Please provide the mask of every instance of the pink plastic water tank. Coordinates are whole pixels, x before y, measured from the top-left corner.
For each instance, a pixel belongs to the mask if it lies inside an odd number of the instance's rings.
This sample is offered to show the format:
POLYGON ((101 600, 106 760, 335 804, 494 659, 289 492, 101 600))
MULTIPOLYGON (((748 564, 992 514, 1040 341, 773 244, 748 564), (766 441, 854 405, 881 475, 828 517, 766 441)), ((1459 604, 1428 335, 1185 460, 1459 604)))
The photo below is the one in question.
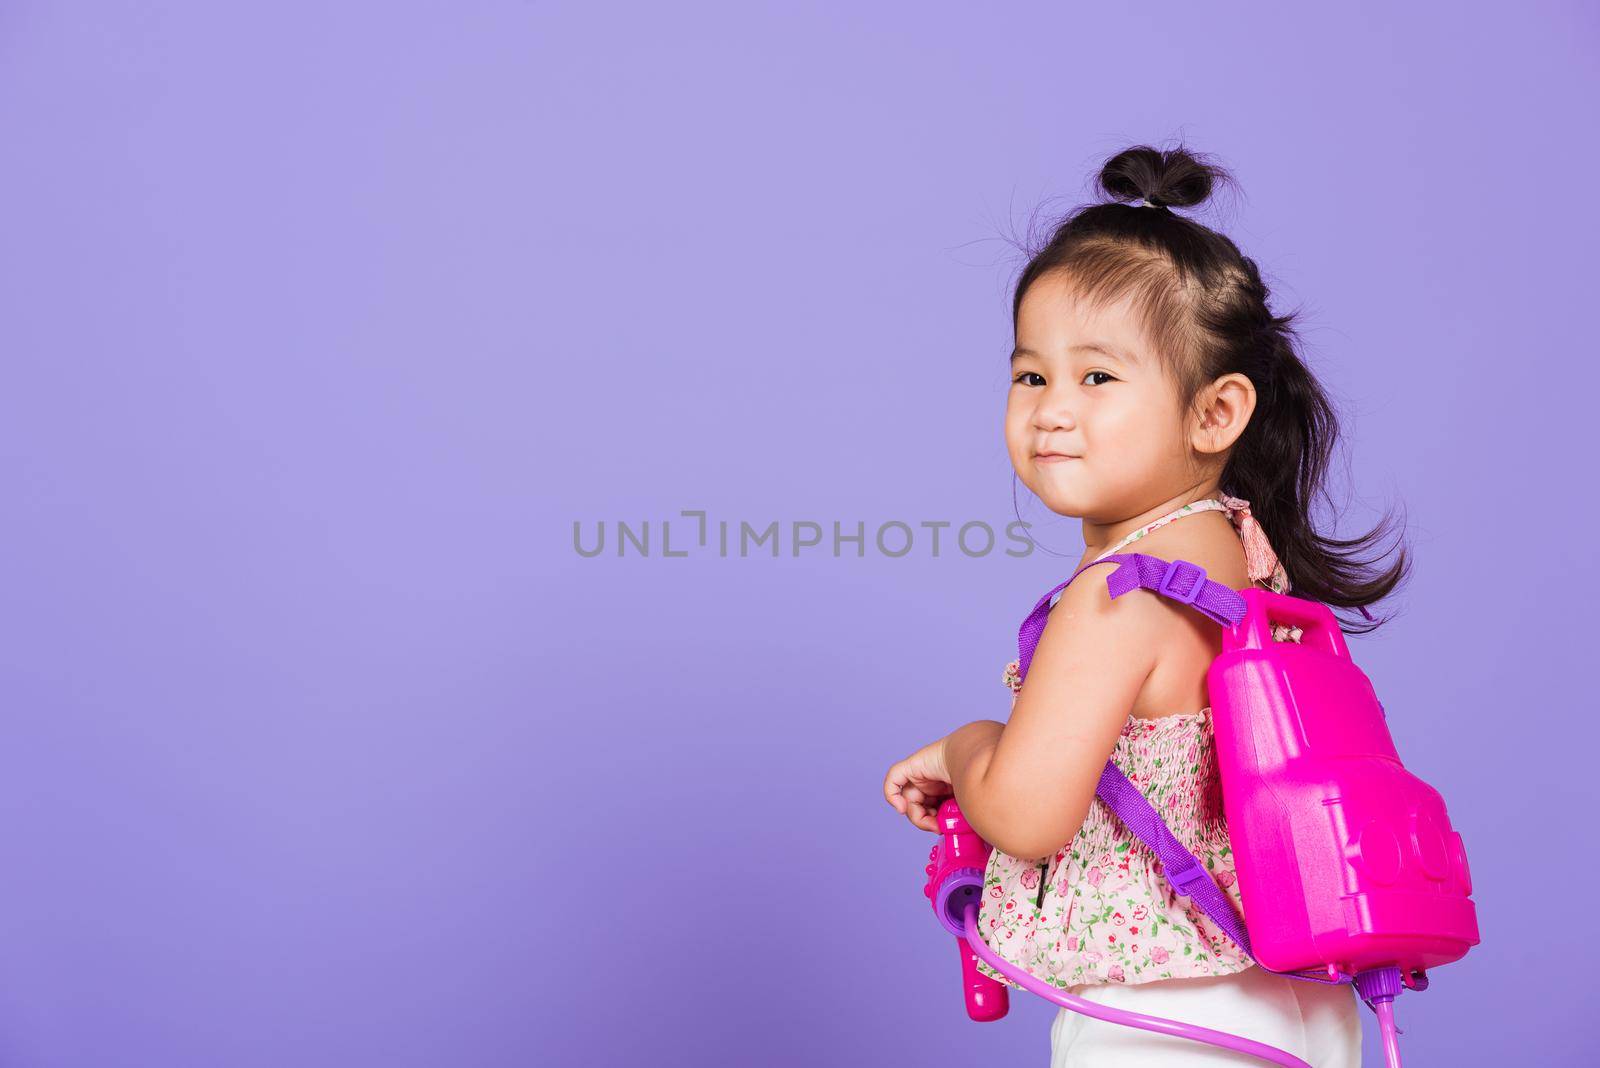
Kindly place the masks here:
POLYGON ((1223 651, 1209 668, 1208 683, 1224 805, 1254 957, 1269 970, 1285 971, 1336 963, 1349 973, 1393 963, 1408 973, 1455 961, 1480 940, 1462 836, 1452 829, 1441 795, 1402 766, 1372 684, 1351 660, 1335 616, 1323 604, 1254 588, 1241 591, 1248 613, 1237 627, 1223 629, 1223 651), (1270 631, 1272 622, 1302 627, 1302 642, 1277 642, 1270 631))

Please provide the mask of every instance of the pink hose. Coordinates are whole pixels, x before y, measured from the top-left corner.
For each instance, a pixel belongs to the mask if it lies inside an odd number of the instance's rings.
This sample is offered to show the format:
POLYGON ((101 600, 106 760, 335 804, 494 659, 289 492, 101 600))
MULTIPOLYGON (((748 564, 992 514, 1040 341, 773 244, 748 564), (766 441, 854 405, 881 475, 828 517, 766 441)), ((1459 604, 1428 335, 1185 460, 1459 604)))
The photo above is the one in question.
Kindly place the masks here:
POLYGON ((1401 1068, 1401 1062, 1393 1016, 1393 1006, 1391 1001, 1377 1000, 1374 1005, 1382 1036, 1386 1061, 1389 1068, 1401 1068))
MULTIPOLYGON (((978 928, 978 908, 974 905, 965 909, 966 941, 972 950, 987 964, 1025 989, 1077 1013, 1119 1024, 1191 1039, 1250 1054, 1272 1063, 1298 1068, 1313 1068, 1308 1063, 1283 1051, 1260 1042, 1196 1025, 1108 1007, 1065 992, 1026 973, 1015 970, 990 950, 982 938, 978 928)), ((1398 1059, 1391 1064, 1398 1066, 1398 1059)))

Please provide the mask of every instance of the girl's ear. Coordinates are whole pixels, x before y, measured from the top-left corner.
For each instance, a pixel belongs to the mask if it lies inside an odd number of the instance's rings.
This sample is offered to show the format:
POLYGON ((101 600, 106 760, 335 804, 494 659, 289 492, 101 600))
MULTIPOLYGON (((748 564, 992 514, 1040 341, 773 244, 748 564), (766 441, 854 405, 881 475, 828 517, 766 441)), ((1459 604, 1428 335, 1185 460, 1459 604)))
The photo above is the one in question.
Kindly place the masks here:
POLYGON ((1196 451, 1206 454, 1220 453, 1231 447, 1242 434, 1254 410, 1257 395, 1253 382, 1243 374, 1233 373, 1221 377, 1202 390, 1197 400, 1198 414, 1191 437, 1191 443, 1196 451))

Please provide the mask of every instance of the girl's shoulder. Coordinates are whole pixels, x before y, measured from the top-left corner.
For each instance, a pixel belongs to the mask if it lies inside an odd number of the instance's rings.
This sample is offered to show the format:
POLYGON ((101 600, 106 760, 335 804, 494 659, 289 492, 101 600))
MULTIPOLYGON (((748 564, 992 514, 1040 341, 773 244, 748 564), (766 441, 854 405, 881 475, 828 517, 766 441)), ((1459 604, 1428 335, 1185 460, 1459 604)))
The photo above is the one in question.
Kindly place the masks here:
MULTIPOLYGON (((1193 713, 1209 704, 1206 680, 1210 664, 1221 652, 1223 631, 1215 621, 1191 607, 1148 590, 1143 610, 1148 613, 1151 647, 1157 650, 1154 665, 1142 686, 1131 711, 1134 718, 1154 719, 1181 712, 1193 713)), ((1208 517, 1193 518, 1159 528, 1134 543, 1124 552, 1138 552, 1170 561, 1181 559, 1203 568, 1208 579, 1238 591, 1250 587, 1243 545, 1235 531, 1219 511, 1213 524, 1208 517)), ((1097 568, 1105 576, 1113 572, 1111 568, 1097 568)), ((1139 591, 1132 591, 1123 597, 1136 596, 1139 591)))
MULTIPOLYGON (((1144 536, 1122 550, 1123 554, 1139 553, 1171 561, 1181 559, 1205 569, 1207 578, 1235 590, 1242 590, 1254 585, 1248 577, 1244 547, 1237 532, 1220 511, 1179 523, 1170 523, 1144 536)), ((1196 615, 1192 609, 1160 597, 1174 609, 1196 615)), ((1109 575, 1113 569, 1101 569, 1100 574, 1109 575)))
MULTIPOLYGON (((1216 623, 1188 606, 1150 591, 1133 590, 1111 599, 1107 581, 1124 561, 1106 559, 1082 568, 1082 573, 1061 592, 1051 616, 1090 617, 1109 611, 1117 614, 1135 628, 1141 645, 1148 642, 1160 648, 1176 631, 1187 633, 1200 645, 1220 644, 1216 623)), ((1242 541, 1222 513, 1216 512, 1217 523, 1209 523, 1206 515, 1164 526, 1145 535, 1120 551, 1121 557, 1137 553, 1170 561, 1181 559, 1205 569, 1207 578, 1236 590, 1247 588, 1250 584, 1242 541)))

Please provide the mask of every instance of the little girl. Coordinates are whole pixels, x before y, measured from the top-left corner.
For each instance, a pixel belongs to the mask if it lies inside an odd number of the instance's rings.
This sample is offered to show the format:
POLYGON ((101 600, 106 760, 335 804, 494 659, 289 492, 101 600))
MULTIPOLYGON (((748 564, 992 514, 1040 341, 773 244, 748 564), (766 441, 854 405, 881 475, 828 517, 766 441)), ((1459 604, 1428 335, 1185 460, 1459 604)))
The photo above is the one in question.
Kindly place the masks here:
MULTIPOLYGON (((1233 590, 1259 584, 1337 607, 1358 609, 1370 624, 1340 620, 1349 634, 1378 627, 1364 607, 1389 594, 1408 572, 1406 552, 1382 572, 1355 557, 1388 523, 1353 541, 1328 538, 1312 528, 1308 509, 1322 487, 1338 426, 1331 404, 1297 352, 1289 316, 1273 316, 1257 267, 1230 239, 1169 209, 1199 204, 1227 173, 1189 153, 1138 146, 1111 157, 1098 179, 1113 199, 1070 214, 1023 270, 1013 299, 1014 347, 1005 423, 1008 453, 1019 478, 1053 512, 1081 519, 1086 548, 1080 566, 1127 549, 1196 563, 1233 590)), ((1155 595, 1110 597, 1105 582, 1116 564, 1088 568, 1053 604, 1023 685, 1014 660, 1004 675, 1014 697, 1009 720, 971 722, 889 768, 885 798, 917 827, 934 832, 937 806, 953 794, 974 830, 993 846, 978 923, 987 945, 1010 964, 1071 993, 1119 1008, 1202 1025, 1268 1043, 1322 1068, 1359 1066, 1361 1030, 1354 990, 1262 971, 1191 899, 1175 894, 1153 853, 1094 794, 1102 767, 1111 758, 1149 799, 1242 913, 1213 751, 1205 672, 1221 650, 1221 627, 1189 607, 1155 595)), ((1192 1040, 1101 1021, 1062 1008, 1051 1029, 1052 1068, 1260 1063, 1257 1059, 1192 1040)), ((1276 639, 1298 641, 1299 629, 1278 626, 1276 639)), ((980 971, 1013 985, 981 961, 980 971)))

